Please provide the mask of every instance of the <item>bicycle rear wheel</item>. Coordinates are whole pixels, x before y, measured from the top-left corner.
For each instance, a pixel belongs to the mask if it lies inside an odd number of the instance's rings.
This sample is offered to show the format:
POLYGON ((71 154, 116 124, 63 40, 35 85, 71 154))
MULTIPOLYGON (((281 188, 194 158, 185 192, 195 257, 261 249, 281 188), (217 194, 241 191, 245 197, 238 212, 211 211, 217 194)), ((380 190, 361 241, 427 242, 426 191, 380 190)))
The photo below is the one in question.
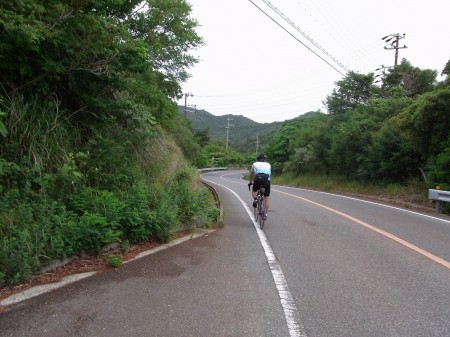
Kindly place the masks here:
POLYGON ((265 208, 265 202, 264 198, 260 198, 258 204, 258 218, 260 226, 260 229, 263 229, 265 222, 266 218, 265 213, 266 213, 265 208))

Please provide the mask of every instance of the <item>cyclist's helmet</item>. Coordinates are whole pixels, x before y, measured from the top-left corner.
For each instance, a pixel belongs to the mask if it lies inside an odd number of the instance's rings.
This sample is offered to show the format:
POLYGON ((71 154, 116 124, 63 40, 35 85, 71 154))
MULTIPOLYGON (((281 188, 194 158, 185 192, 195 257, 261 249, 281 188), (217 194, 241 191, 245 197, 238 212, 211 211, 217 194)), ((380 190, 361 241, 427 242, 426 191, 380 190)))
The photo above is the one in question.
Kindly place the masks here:
POLYGON ((262 162, 266 161, 266 158, 264 154, 262 153, 260 153, 257 158, 257 161, 261 161, 262 162))

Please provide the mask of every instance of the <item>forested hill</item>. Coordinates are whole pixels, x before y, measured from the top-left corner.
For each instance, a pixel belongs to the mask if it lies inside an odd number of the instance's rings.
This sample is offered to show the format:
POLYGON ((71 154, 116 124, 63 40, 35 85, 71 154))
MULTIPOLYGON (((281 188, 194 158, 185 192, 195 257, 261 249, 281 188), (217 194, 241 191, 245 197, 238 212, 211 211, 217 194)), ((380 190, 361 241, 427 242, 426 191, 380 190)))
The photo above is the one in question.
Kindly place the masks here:
MULTIPOLYGON (((258 144, 261 146, 268 142, 272 134, 281 128, 283 122, 263 123, 258 123, 248 118, 241 115, 237 115, 227 114, 229 115, 216 116, 204 110, 188 111, 186 115, 192 126, 194 133, 208 130, 211 139, 214 139, 226 141, 227 128, 228 124, 233 125, 229 127, 229 145, 240 152, 248 152, 251 143, 252 148, 256 148, 256 135, 258 135, 258 144)), ((184 107, 180 107, 180 112, 184 115, 184 107)))

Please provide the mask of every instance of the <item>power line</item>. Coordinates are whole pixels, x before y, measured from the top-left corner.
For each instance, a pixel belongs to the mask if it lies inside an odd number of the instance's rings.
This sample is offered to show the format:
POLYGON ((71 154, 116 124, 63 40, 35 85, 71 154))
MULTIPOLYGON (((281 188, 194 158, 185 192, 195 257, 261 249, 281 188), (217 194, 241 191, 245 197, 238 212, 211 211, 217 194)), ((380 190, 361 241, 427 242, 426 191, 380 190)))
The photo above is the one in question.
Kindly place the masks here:
POLYGON ((343 76, 345 76, 345 75, 326 60, 319 55, 304 43, 295 36, 284 27, 278 22, 274 19, 262 9, 258 6, 251 0, 249 0, 250 2, 264 14, 269 18, 276 24, 285 31, 292 37, 302 44, 305 47, 318 57, 323 61, 326 63, 336 71, 343 76))
POLYGON ((296 26, 294 22, 292 21, 285 15, 280 10, 267 0, 261 0, 267 5, 274 11, 285 21, 290 25, 302 35, 310 42, 321 51, 326 55, 338 65, 347 72, 350 70, 345 67, 345 66, 329 53, 320 45, 316 42, 307 34, 297 26, 296 26))
MULTIPOLYGON (((333 40, 335 41, 344 49, 349 53, 350 52, 347 48, 338 38, 335 34, 324 25, 315 17, 315 13, 313 13, 306 7, 304 3, 301 4, 302 7, 304 12, 312 18, 313 18, 316 24, 320 26, 323 30, 325 32, 330 35, 333 40)), ((322 12, 320 8, 317 6, 316 1, 311 1, 316 10, 319 14, 321 16, 330 24, 332 24, 322 12)), ((297 5, 300 5, 300 2, 297 2, 297 5)))
POLYGON ((359 43, 354 39, 354 34, 349 34, 348 27, 345 20, 341 20, 335 19, 339 16, 335 14, 339 8, 343 8, 343 3, 334 1, 330 3, 329 1, 319 1, 309 0, 323 18, 338 35, 337 38, 343 42, 351 44, 353 47, 358 47, 359 43), (334 7, 336 3, 338 8, 334 7))

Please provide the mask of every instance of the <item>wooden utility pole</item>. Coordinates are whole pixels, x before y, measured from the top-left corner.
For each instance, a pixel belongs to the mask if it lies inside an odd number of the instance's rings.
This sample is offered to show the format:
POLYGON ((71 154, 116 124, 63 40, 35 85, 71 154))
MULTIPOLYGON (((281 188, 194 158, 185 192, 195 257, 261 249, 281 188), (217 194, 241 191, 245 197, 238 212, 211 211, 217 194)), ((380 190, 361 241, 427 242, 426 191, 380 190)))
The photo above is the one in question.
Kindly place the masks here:
POLYGON ((184 117, 187 118, 187 98, 188 96, 193 97, 194 95, 190 93, 186 93, 184 94, 185 98, 184 111, 184 117))
POLYGON ((234 120, 231 118, 227 118, 226 135, 226 152, 228 152, 228 147, 229 131, 230 127, 232 127, 235 125, 231 124, 230 125, 230 121, 234 120))
POLYGON ((398 34, 391 34, 386 36, 381 39, 386 42, 386 47, 385 45, 384 49, 389 50, 395 50, 395 59, 394 66, 397 66, 398 62, 398 50, 407 48, 406 44, 402 47, 399 47, 399 40, 404 39, 406 34, 403 34, 403 36, 401 36, 397 33, 398 34))

